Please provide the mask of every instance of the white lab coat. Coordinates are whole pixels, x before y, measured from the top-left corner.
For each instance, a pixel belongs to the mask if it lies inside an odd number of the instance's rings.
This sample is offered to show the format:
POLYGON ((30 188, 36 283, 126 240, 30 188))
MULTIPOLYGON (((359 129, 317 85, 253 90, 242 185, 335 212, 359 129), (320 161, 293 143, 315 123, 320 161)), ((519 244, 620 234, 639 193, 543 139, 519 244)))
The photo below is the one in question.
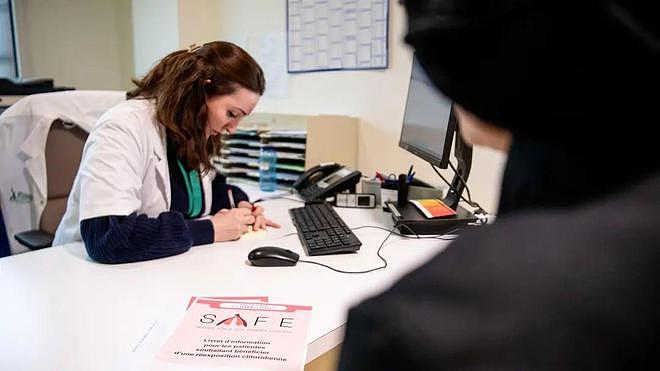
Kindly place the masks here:
POLYGON ((0 115, 0 205, 4 218, 12 254, 28 251, 12 237, 17 233, 38 228, 39 222, 47 200, 47 184, 45 150, 46 141, 51 124, 57 119, 76 124, 88 133, 103 112, 125 99, 125 91, 89 91, 81 90, 38 94, 26 96, 14 104, 0 115))
MULTIPOLYGON (((160 213, 170 210, 171 199, 170 178, 167 158, 165 129, 155 120, 155 107, 152 101, 144 99, 132 99, 117 105, 103 115, 90 134, 84 148, 80 167, 67 203, 67 209, 57 230, 53 246, 81 240, 79 224, 81 220, 104 216, 116 215, 125 216, 135 212, 156 218, 160 213)), ((202 177, 202 183, 205 199, 204 215, 208 215, 212 201, 211 184, 216 172, 211 171, 202 177)))

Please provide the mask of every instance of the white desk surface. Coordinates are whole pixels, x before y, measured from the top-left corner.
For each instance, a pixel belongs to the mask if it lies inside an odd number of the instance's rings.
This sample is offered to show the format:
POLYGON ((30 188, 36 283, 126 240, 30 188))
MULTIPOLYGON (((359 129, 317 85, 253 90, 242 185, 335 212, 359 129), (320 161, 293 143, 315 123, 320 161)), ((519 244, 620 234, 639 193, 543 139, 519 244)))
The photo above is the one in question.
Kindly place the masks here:
MULTIPOLYGON (((281 224, 282 228, 246 235, 238 241, 198 246, 181 255, 150 261, 118 265, 105 265, 92 262, 88 257, 82 243, 69 244, 0 259, 0 370, 114 370, 124 360, 154 321, 173 310, 182 311, 190 296, 268 296, 273 303, 311 305, 313 309, 308 336, 308 362, 341 343, 348 309, 362 300, 385 289, 403 275, 423 263, 449 243, 441 240, 411 240, 392 235, 381 251, 389 263, 388 268, 365 274, 341 274, 316 265, 300 263, 292 267, 252 267, 247 262, 247 253, 255 247, 269 245, 284 247, 300 253, 301 258, 318 261, 344 270, 362 270, 382 265, 375 252, 389 232, 373 228, 365 228, 354 231, 363 244, 357 254, 309 257, 304 253, 288 214, 287 209, 303 205, 292 200, 278 199, 263 202, 267 215, 281 224)), ((368 225, 392 227, 390 215, 378 209, 336 209, 351 228, 368 225)))

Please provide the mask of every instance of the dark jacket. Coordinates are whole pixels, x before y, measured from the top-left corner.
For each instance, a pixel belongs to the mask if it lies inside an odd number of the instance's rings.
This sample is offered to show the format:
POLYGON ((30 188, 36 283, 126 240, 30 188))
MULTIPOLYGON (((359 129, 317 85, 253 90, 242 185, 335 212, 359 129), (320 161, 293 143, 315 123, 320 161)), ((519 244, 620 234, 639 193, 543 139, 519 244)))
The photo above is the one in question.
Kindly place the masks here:
POLYGON ((364 302, 350 311, 339 369, 343 371, 388 370, 627 370, 655 369, 660 362, 660 225, 657 214, 660 209, 660 174, 616 196, 569 210, 539 213, 525 213, 498 221, 493 225, 464 235, 422 267, 406 276, 385 293, 364 302))

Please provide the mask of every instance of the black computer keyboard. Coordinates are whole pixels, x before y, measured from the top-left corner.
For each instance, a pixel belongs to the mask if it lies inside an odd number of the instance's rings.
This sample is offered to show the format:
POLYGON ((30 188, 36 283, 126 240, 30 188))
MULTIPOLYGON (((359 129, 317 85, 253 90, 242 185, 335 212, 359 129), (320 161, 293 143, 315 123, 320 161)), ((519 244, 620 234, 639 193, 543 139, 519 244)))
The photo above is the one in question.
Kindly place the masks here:
POLYGON ((354 252, 360 249, 361 243, 358 239, 335 211, 329 203, 314 203, 308 204, 303 207, 295 208, 288 210, 291 216, 302 244, 306 250, 308 255, 318 255, 331 254, 345 252, 354 252))

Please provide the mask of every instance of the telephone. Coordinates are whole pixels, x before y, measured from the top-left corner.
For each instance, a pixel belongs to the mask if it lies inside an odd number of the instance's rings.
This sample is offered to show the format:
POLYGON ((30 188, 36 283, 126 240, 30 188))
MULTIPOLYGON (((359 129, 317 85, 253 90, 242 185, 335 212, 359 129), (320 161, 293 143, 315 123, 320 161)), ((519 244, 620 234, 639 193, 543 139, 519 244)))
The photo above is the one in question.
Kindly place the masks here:
POLYGON ((295 182, 292 187, 296 190, 305 201, 310 201, 323 200, 345 190, 355 192, 355 188, 361 177, 361 173, 357 171, 336 163, 322 163, 311 168, 304 172, 295 182))

